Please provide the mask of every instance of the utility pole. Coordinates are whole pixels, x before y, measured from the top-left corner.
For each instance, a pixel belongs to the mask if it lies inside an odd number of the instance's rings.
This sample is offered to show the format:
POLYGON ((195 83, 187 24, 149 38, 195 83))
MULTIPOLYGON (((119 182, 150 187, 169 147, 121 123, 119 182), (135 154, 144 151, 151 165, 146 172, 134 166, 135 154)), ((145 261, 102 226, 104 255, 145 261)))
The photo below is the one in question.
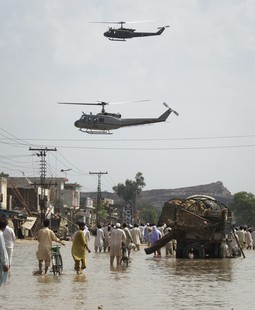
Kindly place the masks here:
POLYGON ((46 153, 49 151, 57 151, 57 149, 55 147, 54 149, 48 148, 31 148, 30 146, 29 150, 32 151, 37 151, 36 155, 41 158, 40 161, 40 184, 34 184, 36 185, 40 185, 41 187, 41 191, 40 200, 39 205, 40 203, 40 209, 41 225, 41 227, 45 218, 46 206, 47 201, 47 197, 45 196, 46 180, 46 153))
POLYGON ((93 175, 97 175, 98 177, 97 195, 97 200, 96 217, 96 222, 98 222, 98 211, 100 207, 101 201, 101 175, 106 174, 108 174, 108 172, 89 172, 89 174, 93 175))

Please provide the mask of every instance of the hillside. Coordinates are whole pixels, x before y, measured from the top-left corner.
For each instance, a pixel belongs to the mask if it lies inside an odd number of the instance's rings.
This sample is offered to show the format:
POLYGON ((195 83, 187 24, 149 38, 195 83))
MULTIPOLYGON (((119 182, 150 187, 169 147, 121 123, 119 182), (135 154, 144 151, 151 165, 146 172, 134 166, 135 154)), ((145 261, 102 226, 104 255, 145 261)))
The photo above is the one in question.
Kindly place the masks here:
MULTIPOLYGON (((153 205, 158 208, 161 209, 165 202, 169 200, 175 198, 186 198, 191 195, 200 194, 211 196, 220 201, 227 204, 232 200, 232 196, 229 190, 224 186, 222 182, 218 181, 213 183, 202 185, 187 187, 183 188, 169 189, 161 189, 145 190, 142 192, 142 196, 138 198, 140 203, 144 202, 153 205)), ((113 199, 117 204, 120 200, 119 197, 115 193, 105 192, 101 192, 102 198, 106 198, 113 199)), ((82 198, 86 197, 97 198, 97 192, 84 192, 80 194, 82 198)))

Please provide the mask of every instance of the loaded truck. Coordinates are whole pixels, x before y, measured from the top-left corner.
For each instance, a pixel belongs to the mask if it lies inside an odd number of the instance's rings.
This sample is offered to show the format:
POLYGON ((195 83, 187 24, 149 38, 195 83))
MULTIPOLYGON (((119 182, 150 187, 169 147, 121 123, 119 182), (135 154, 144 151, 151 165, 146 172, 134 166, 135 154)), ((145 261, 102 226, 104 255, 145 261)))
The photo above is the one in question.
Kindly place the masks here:
POLYGON ((165 235, 161 238, 152 246, 145 249, 146 254, 150 254, 156 251, 165 245, 173 239, 177 241, 176 252, 176 258, 220 258, 240 256, 242 251, 235 233, 232 226, 232 215, 227 206, 212 197, 203 195, 194 195, 184 199, 171 199, 164 204, 161 214, 158 221, 165 224, 164 225, 171 228, 170 232, 165 235))

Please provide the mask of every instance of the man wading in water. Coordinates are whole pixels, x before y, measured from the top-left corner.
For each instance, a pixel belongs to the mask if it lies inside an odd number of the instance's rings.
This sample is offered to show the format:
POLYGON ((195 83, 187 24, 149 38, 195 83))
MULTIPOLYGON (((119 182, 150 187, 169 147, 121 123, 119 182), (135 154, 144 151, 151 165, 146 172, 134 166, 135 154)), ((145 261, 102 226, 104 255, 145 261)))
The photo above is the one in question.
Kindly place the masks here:
POLYGON ((82 272, 86 267, 86 249, 89 253, 91 252, 86 242, 86 239, 84 235, 85 222, 81 222, 77 225, 79 225, 79 229, 75 234, 73 238, 73 240, 71 252, 75 263, 74 268, 79 276, 82 272))
POLYGON ((53 231, 48 228, 49 224, 50 223, 48 219, 45 219, 43 223, 44 227, 40 229, 38 235, 38 239, 37 239, 39 243, 37 253, 36 251, 36 256, 39 262, 39 269, 38 274, 42 274, 43 261, 45 261, 45 274, 46 274, 50 265, 51 258, 50 256, 52 244, 52 240, 53 241, 63 244, 61 245, 65 245, 65 243, 61 241, 57 237, 53 231))

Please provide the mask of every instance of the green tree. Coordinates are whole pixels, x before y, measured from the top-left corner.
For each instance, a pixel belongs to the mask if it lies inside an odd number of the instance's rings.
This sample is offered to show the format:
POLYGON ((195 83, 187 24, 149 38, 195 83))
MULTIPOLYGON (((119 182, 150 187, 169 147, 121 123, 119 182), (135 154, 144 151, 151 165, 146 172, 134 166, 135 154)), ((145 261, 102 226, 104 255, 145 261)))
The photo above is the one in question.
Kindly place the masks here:
POLYGON ((233 200, 232 201, 229 205, 229 209, 234 213, 234 216, 238 225, 240 225, 255 226, 255 197, 252 193, 244 192, 238 192, 233 196, 233 200))
POLYGON ((0 174, 0 177, 9 177, 9 174, 7 174, 2 171, 0 174))
POLYGON ((123 185, 123 183, 119 183, 118 185, 113 187, 113 191, 122 199, 126 202, 131 201, 133 204, 133 217, 136 222, 137 218, 137 199, 141 194, 142 190, 145 185, 144 178, 141 172, 138 172, 135 177, 135 181, 127 179, 123 185))
POLYGON ((139 197, 142 191, 143 187, 145 187, 144 177, 143 176, 141 172, 138 172, 135 177, 135 181, 127 179, 125 182, 125 184, 121 183, 120 183, 116 186, 113 187, 113 191, 122 199, 125 201, 131 201, 134 203, 136 203, 137 198, 139 197))
POLYGON ((96 222, 97 226, 99 224, 105 223, 108 216, 108 208, 107 203, 103 202, 102 201, 99 205, 95 205, 96 220, 97 224, 96 222))
POLYGON ((140 222, 144 223, 148 223, 152 224, 153 223, 157 224, 159 216, 157 208, 152 205, 148 204, 141 204, 140 206, 139 204, 137 208, 140 212, 140 222))

